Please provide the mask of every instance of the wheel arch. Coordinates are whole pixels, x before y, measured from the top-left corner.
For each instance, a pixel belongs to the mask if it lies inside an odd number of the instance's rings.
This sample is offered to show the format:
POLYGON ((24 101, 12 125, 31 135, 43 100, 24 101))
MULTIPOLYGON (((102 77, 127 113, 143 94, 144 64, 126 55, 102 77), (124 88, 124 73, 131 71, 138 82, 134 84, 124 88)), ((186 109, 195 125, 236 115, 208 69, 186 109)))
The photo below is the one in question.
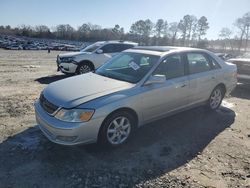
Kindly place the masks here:
POLYGON ((133 109, 129 107, 123 107, 119 108, 115 110, 110 113, 109 114, 103 121, 100 127, 98 133, 98 137, 97 137, 99 140, 101 130, 104 124, 104 123, 109 117, 118 112, 125 112, 129 113, 134 117, 135 121, 135 128, 138 128, 138 116, 137 112, 133 109))
POLYGON ((95 66, 93 62, 89 60, 83 60, 79 62, 79 65, 87 64, 91 66, 93 70, 95 70, 95 66))
POLYGON ((226 91, 227 93, 226 86, 224 83, 220 83, 214 88, 219 87, 221 87, 223 90, 225 95, 226 91))

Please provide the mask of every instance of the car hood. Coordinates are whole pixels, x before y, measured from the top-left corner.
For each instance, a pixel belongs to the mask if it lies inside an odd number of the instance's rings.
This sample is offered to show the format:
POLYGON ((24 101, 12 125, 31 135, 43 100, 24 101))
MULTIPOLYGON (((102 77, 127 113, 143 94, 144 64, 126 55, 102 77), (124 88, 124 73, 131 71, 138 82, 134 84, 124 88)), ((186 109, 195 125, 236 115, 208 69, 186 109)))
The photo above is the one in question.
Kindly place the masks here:
POLYGON ((58 81, 54 82, 50 84, 44 89, 43 94, 47 100, 56 105, 60 107, 68 108, 72 108, 99 97, 123 90, 128 89, 134 86, 134 84, 105 77, 92 73, 87 73, 79 76, 75 76, 58 81))
POLYGON ((80 55, 89 54, 89 52, 68 52, 70 53, 59 54, 59 57, 71 57, 80 55))

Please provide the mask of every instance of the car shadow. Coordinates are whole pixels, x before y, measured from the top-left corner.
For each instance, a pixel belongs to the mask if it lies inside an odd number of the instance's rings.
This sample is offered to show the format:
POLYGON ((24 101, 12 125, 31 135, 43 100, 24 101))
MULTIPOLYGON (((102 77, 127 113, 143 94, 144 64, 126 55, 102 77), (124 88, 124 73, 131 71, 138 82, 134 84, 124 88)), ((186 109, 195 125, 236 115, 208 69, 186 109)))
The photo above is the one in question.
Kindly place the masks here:
POLYGON ((250 84, 237 84, 237 87, 232 91, 230 95, 237 98, 247 99, 250 100, 250 84))
POLYGON ((72 76, 74 75, 69 75, 62 74, 58 75, 51 75, 43 77, 41 77, 34 80, 38 82, 41 84, 49 84, 56 81, 67 78, 72 76))
POLYGON ((94 185, 100 185, 100 187, 117 187, 121 184, 131 187, 135 186, 139 183, 154 179, 183 165, 194 158, 203 151, 210 142, 219 134, 234 123, 235 115, 234 111, 224 107, 222 107, 215 112, 210 112, 203 107, 199 107, 149 124, 139 128, 129 142, 121 147, 113 149, 104 148, 95 144, 76 146, 63 146, 52 143, 45 138, 37 126, 28 129, 6 140, 0 144, 0 160, 1 164, 0 181, 4 187, 13 187, 18 186, 33 187, 35 182, 39 182, 39 186, 43 187, 47 186, 52 187, 77 187, 80 185, 87 187, 94 185))

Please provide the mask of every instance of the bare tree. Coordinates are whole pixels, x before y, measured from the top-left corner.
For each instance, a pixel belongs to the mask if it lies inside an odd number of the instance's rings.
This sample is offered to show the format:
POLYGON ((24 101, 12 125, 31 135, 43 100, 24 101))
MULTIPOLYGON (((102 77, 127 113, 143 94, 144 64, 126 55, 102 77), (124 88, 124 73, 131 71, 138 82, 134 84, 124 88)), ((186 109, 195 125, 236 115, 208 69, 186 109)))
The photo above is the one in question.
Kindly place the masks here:
POLYGON ((178 27, 182 34, 181 37, 182 35, 182 45, 186 46, 185 45, 186 41, 186 37, 188 28, 188 23, 189 17, 188 19, 189 15, 187 15, 182 18, 184 19, 181 19, 178 25, 178 27))
POLYGON ((90 24, 85 23, 81 25, 78 29, 79 32, 83 33, 87 33, 91 31, 91 29, 89 25, 90 24))
POLYGON ((188 23, 187 34, 187 38, 190 43, 191 38, 194 32, 195 34, 196 30, 197 18, 193 15, 189 16, 188 17, 188 23))
POLYGON ((162 36, 166 35, 167 31, 168 24, 167 21, 162 20, 164 19, 158 19, 154 27, 155 30, 153 31, 155 32, 157 37, 160 38, 162 36))
POLYGON ((249 35, 250 21, 250 12, 246 13, 243 17, 245 24, 246 29, 245 34, 245 53, 247 51, 248 45, 248 41, 250 37, 249 35))
POLYGON ((124 36, 124 28, 120 27, 117 23, 114 28, 113 27, 112 31, 114 35, 114 38, 117 39, 121 39, 122 37, 123 34, 124 36))
POLYGON ((185 15, 182 20, 180 20, 179 24, 179 28, 182 33, 183 46, 184 45, 190 45, 190 41, 193 35, 192 33, 195 33, 196 29, 197 22, 197 18, 195 16, 191 15, 185 15))
POLYGON ((68 24, 60 24, 62 25, 57 25, 56 28, 56 33, 57 37, 64 39, 73 39, 74 29, 73 27, 68 24))
POLYGON ((197 27, 198 41, 200 41, 202 36, 206 35, 206 33, 209 28, 209 24, 207 18, 204 16, 203 16, 198 20, 197 27))
POLYGON ((243 17, 237 19, 234 24, 239 30, 239 35, 240 33, 239 40, 238 51, 241 51, 241 49, 243 45, 243 41, 245 38, 245 51, 247 50, 249 37, 250 37, 249 35, 250 21, 250 12, 243 14, 243 17))
POLYGON ((242 46, 243 42, 243 40, 246 30, 246 26, 244 22, 244 19, 242 18, 238 18, 235 23, 234 25, 240 30, 240 35, 239 40, 238 51, 241 51, 242 46))
POLYGON ((130 29, 130 32, 134 34, 145 36, 149 37, 152 32, 153 24, 148 18, 147 20, 143 21, 145 20, 140 20, 138 21, 133 24, 132 25, 130 29))
POLYGON ((35 30, 37 37, 46 37, 50 38, 51 33, 49 28, 45 25, 37 25, 39 26, 35 26, 35 30))
POLYGON ((231 42, 231 38, 232 32, 229 28, 225 27, 223 28, 222 28, 219 34, 219 36, 223 41, 223 49, 224 51, 227 47, 227 44, 228 42, 231 48, 232 51, 233 49, 233 47, 231 42))
POLYGON ((177 22, 173 22, 169 24, 169 33, 171 40, 171 45, 175 45, 175 42, 177 38, 177 34, 179 30, 178 25, 178 23, 177 22))
POLYGON ((22 24, 24 25, 19 26, 19 29, 20 33, 19 34, 23 36, 26 36, 31 37, 33 32, 33 28, 31 26, 27 25, 22 24))
POLYGON ((148 20, 140 20, 136 22, 133 24, 132 25, 130 29, 130 33, 133 35, 137 36, 137 41, 141 42, 139 43, 143 43, 147 44, 148 43, 148 39, 149 37, 152 33, 153 26, 154 26, 151 20, 147 19, 148 20))

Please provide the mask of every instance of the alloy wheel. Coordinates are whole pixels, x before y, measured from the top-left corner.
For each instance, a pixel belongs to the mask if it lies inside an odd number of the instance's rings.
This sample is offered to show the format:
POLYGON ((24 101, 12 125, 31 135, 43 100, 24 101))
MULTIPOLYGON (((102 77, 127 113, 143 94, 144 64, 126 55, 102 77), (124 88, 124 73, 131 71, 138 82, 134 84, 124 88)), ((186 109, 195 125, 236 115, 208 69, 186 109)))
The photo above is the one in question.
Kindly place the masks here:
POLYGON ((116 118, 109 124, 107 131, 107 138, 109 142, 113 145, 118 145, 123 143, 126 141, 130 134, 131 128, 131 124, 128 118, 124 117, 125 116, 121 116, 116 118))
POLYGON ((218 88, 214 90, 210 98, 210 105, 211 109, 215 109, 218 108, 221 103, 222 99, 222 92, 220 88, 218 88))
POLYGON ((91 71, 91 68, 87 65, 81 65, 79 69, 79 74, 83 74, 91 71))

